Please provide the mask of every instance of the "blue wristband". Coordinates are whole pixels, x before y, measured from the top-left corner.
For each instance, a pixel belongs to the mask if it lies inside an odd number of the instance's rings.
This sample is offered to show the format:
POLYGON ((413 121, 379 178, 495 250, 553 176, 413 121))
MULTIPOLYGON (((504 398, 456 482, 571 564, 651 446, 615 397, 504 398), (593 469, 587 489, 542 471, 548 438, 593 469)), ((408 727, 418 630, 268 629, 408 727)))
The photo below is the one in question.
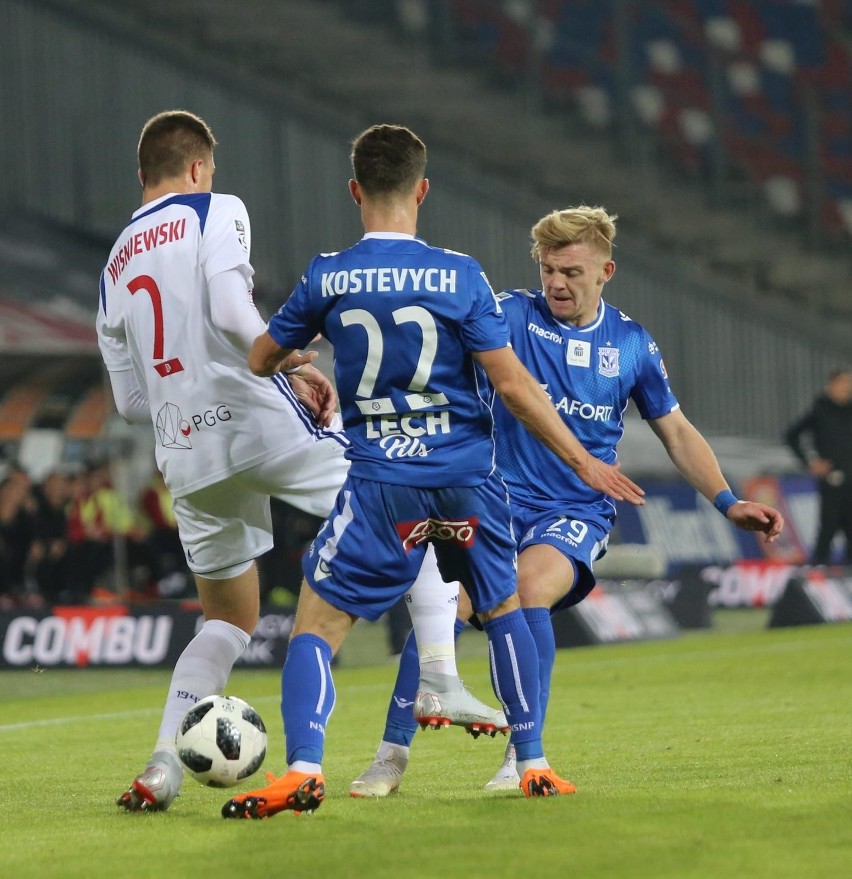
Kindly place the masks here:
POLYGON ((714 506, 723 516, 727 517, 727 513, 731 506, 739 502, 736 497, 728 488, 719 492, 714 499, 714 506))

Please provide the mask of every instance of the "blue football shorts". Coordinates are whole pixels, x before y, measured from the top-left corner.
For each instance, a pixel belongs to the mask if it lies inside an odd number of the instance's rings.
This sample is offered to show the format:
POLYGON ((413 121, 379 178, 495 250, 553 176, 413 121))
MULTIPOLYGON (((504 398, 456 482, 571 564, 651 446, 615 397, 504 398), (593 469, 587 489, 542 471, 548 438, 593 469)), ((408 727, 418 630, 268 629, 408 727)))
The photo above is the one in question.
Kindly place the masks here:
POLYGON ((514 503, 512 507, 513 526, 516 534, 520 535, 518 546, 519 553, 533 544, 546 544, 552 546, 575 563, 577 574, 575 582, 568 594, 551 608, 551 612, 575 605, 587 597, 597 583, 593 571, 593 563, 605 554, 611 526, 607 527, 597 519, 585 520, 562 514, 555 510, 543 511, 514 503))
POLYGON ((336 608, 369 620, 376 620, 406 592, 418 574, 428 542, 433 545, 443 580, 459 580, 465 585, 476 612, 487 612, 515 593, 517 584, 517 558, 506 489, 501 479, 494 475, 478 486, 423 488, 374 482, 349 475, 337 498, 334 509, 303 558, 303 572, 310 587, 336 608))

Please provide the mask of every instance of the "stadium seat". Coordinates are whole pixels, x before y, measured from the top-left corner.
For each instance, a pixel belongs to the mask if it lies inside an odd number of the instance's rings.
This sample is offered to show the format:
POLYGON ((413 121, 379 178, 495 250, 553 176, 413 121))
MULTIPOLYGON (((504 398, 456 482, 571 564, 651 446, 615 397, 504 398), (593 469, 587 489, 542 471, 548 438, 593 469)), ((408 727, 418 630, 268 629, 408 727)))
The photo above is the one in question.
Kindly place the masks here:
POLYGON ((97 386, 91 388, 73 408, 64 428, 65 436, 70 440, 93 440, 102 436, 106 423, 107 417, 111 410, 110 398, 102 386, 97 386))
POLYGON ((27 428, 34 419, 40 405, 47 393, 47 388, 36 382, 27 382, 11 389, 0 402, 0 441, 20 441, 27 428))

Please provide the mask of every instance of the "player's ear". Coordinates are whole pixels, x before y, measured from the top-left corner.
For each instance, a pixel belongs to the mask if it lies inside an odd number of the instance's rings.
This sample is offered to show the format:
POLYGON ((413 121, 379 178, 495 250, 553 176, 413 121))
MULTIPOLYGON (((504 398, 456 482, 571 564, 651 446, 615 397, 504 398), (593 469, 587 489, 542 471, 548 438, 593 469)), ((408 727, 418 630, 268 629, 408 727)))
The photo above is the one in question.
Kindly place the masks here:
POLYGON ((196 185, 200 182, 203 162, 201 159, 196 159, 191 163, 189 171, 191 179, 193 184, 196 185))
POLYGON ((605 283, 610 280, 615 272, 616 266, 615 262, 612 260, 607 260, 602 267, 602 281, 605 283))
POLYGON ((141 167, 137 169, 137 177, 142 187, 144 188, 145 184, 145 180, 141 167))
POLYGON ((418 206, 423 202, 429 190, 429 182, 428 178, 423 178, 420 182, 417 187, 416 202, 418 206))
POLYGON ((349 190, 352 197, 356 204, 360 206, 362 202, 362 198, 360 188, 358 182, 354 179, 350 179, 348 183, 349 190))

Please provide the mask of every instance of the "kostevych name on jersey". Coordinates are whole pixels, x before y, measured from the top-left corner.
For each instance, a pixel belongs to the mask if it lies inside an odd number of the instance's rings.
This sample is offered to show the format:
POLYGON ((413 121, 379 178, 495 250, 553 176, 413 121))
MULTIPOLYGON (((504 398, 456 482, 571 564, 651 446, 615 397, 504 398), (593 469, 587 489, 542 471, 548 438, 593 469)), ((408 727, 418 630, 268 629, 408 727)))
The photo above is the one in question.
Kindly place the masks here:
POLYGON ((338 296, 349 293, 381 293, 408 292, 457 293, 457 270, 442 268, 422 268, 376 267, 334 271, 321 274, 321 289, 323 297, 338 296))

